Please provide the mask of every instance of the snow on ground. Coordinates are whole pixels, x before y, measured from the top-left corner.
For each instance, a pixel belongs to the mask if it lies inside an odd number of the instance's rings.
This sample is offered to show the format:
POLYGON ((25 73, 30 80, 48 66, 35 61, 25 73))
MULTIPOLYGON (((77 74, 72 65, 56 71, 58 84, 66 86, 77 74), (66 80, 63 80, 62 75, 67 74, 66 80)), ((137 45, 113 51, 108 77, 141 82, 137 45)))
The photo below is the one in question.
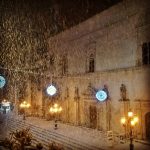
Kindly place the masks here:
POLYGON ((104 133, 103 133, 100 131, 95 130, 86 128, 84 127, 80 127, 71 125, 63 124, 59 122, 58 123, 58 128, 56 131, 54 128, 54 122, 52 121, 47 121, 43 119, 35 118, 31 117, 31 118, 29 117, 26 121, 30 123, 32 122, 33 125, 37 125, 42 128, 48 129, 54 132, 56 132, 60 134, 64 135, 73 139, 75 139, 84 143, 89 143, 87 144, 93 145, 97 147, 103 147, 107 144, 104 143, 106 143, 106 139, 104 137, 104 133))
MULTIPOLYGON (((119 144, 115 146, 110 149, 106 149, 109 150, 129 150, 129 142, 124 144, 119 144)), ((135 142, 134 143, 134 150, 149 150, 150 148, 150 146, 142 144, 135 142)))
POLYGON ((6 137, 7 127, 7 115, 4 115, 0 113, 0 139, 4 139, 6 137))
MULTIPOLYGON (((44 119, 33 117, 27 117, 25 121, 26 122, 36 126, 40 127, 44 129, 47 129, 53 132, 64 135, 72 139, 80 141, 82 143, 87 143, 94 146, 108 150, 129 150, 129 142, 128 142, 124 144, 119 144, 119 142, 115 142, 113 146, 111 147, 110 148, 110 143, 107 142, 107 139, 105 133, 102 132, 97 130, 83 127, 75 126, 67 124, 64 124, 60 122, 58 122, 58 128, 56 131, 54 128, 54 121, 47 121, 44 119)), ((135 142, 134 143, 135 149, 133 150, 149 150, 150 148, 150 146, 142 144, 135 142)), ((6 123, 6 122, 2 125, 2 124, 0 121, 0 126, 2 126, 5 128, 4 126, 6 123)), ((1 129, 3 128, 0 128, 0 132, 1 134, 4 130, 1 129)), ((22 116, 19 116, 16 118, 21 119, 22 119, 22 116)), ((4 121, 7 117, 5 116, 5 119, 3 119, 4 121)))
MULTIPOLYGON (((129 142, 128 142, 124 144, 119 144, 119 142, 115 142, 111 148, 110 145, 111 147, 110 143, 108 143, 105 133, 102 132, 97 130, 83 127, 75 126, 67 124, 64 124, 60 122, 58 122, 58 128, 56 131, 54 128, 54 121, 47 121, 43 119, 32 117, 28 117, 26 121, 26 122, 31 123, 34 125, 38 126, 42 128, 51 130, 52 132, 56 132, 58 133, 66 136, 79 141, 82 143, 87 143, 94 146, 108 150, 129 150, 129 142)), ((135 142, 134 143, 135 150, 149 150, 150 148, 150 146, 142 144, 135 142)))

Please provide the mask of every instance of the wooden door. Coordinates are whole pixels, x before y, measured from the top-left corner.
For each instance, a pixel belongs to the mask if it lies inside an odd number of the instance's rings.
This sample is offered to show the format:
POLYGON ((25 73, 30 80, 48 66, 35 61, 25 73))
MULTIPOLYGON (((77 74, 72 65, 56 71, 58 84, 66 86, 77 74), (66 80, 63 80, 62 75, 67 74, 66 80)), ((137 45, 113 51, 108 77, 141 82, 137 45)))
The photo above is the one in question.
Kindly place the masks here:
POLYGON ((146 133, 146 137, 149 141, 150 139, 150 112, 149 112, 145 115, 145 119, 146 133))
POLYGON ((95 129, 97 126, 97 111, 96 106, 91 106, 89 107, 90 121, 90 127, 95 129))

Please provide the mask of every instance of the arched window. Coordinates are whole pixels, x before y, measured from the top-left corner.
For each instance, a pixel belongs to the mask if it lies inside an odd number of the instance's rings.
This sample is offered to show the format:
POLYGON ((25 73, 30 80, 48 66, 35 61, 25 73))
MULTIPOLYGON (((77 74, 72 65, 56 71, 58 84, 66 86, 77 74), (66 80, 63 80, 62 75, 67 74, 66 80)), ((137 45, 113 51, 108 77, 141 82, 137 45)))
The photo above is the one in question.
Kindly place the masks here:
POLYGON ((142 61, 143 65, 147 65, 150 64, 150 42, 148 43, 143 43, 142 48, 142 61))
POLYGON ((91 54, 89 60, 89 72, 94 72, 95 68, 95 63, 94 56, 95 55, 91 54))
POLYGON ((149 129, 150 123, 150 112, 148 112, 145 116, 145 123, 146 133, 146 137, 149 141, 150 139, 150 127, 149 129))
POLYGON ((66 75, 68 70, 68 63, 67 56, 63 56, 62 59, 62 75, 66 75))
POLYGON ((54 54, 51 54, 50 57, 50 61, 49 59, 50 65, 52 65, 53 66, 55 61, 55 57, 54 54))

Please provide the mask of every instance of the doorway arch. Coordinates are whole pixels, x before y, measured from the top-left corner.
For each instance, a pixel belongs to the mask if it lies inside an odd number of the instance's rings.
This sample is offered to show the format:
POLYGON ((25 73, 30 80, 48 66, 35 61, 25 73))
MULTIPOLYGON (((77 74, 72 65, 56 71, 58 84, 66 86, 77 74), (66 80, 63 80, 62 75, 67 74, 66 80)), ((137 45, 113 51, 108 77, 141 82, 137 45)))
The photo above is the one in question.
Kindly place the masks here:
POLYGON ((89 116, 90 124, 90 128, 91 128, 95 129, 97 126, 97 109, 95 105, 90 105, 89 108, 89 116))
POLYGON ((146 113, 145 117, 145 121, 146 135, 146 139, 149 140, 150 140, 150 112, 148 112, 149 113, 146 113))

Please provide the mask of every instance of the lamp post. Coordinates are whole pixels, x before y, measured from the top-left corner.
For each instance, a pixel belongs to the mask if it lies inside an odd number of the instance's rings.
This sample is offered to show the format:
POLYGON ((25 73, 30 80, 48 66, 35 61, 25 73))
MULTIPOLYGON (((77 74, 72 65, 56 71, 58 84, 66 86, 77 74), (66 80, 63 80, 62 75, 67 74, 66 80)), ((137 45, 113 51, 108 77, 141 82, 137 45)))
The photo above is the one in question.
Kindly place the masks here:
POLYGON ((129 144, 130 150, 134 150, 133 137, 133 130, 135 126, 138 122, 139 119, 138 118, 136 115, 134 115, 132 111, 129 111, 127 115, 127 117, 122 117, 121 119, 121 123, 125 128, 125 129, 129 128, 129 132, 130 146, 129 144))
POLYGON ((25 101, 24 101, 20 104, 20 108, 23 108, 24 112, 23 120, 26 120, 26 109, 28 109, 31 105, 25 101))
POLYGON ((62 107, 60 106, 56 103, 51 107, 50 107, 49 111, 52 115, 53 113, 55 117, 55 127, 54 128, 55 130, 58 129, 57 118, 57 114, 58 114, 62 111, 62 107))

